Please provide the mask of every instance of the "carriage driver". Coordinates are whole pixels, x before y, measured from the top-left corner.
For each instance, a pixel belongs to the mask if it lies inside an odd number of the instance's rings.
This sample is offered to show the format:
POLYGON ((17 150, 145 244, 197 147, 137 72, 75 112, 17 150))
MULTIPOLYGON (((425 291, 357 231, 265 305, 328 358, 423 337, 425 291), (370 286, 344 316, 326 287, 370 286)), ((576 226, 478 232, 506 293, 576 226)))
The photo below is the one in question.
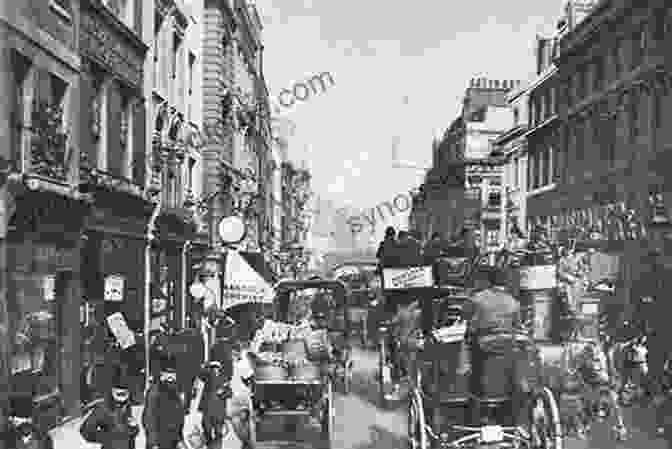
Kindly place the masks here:
POLYGON ((506 271, 500 267, 493 267, 484 281, 483 289, 473 295, 467 305, 469 320, 467 335, 471 345, 472 372, 471 377, 471 391, 478 396, 502 396, 513 394, 513 410, 518 412, 516 424, 525 425, 528 421, 526 402, 530 389, 526 369, 530 365, 524 353, 512 351, 513 346, 512 337, 521 327, 521 312, 519 303, 510 293, 507 288, 508 278, 506 271))

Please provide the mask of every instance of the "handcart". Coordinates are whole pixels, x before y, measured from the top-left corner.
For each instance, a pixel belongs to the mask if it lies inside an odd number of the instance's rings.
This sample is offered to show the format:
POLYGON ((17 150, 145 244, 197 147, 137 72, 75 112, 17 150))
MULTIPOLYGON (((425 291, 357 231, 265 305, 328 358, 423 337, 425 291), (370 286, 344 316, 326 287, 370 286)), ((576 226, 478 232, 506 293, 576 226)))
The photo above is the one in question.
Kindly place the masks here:
POLYGON ((452 310, 469 307, 470 283, 488 269, 482 258, 447 257, 436 261, 433 266, 389 268, 383 271, 384 289, 402 291, 421 299, 424 328, 430 327, 429 335, 425 334, 418 345, 415 368, 409 375, 410 389, 408 408, 408 431, 411 447, 420 449, 441 448, 546 448, 561 449, 564 445, 558 408, 553 392, 544 384, 539 356, 534 342, 526 333, 512 332, 510 350, 501 362, 506 366, 515 357, 531 368, 525 371, 530 391, 515 396, 513 385, 502 385, 501 391, 482 394, 474 394, 474 385, 482 380, 475 378, 470 363, 472 346, 466 337, 466 312, 460 317, 447 320, 440 310, 452 310), (525 416, 525 422, 517 422, 516 416, 525 416))
POLYGON ((280 330, 276 332, 274 343, 265 343, 267 350, 270 345, 276 354, 281 347, 286 357, 282 360, 272 363, 261 363, 263 352, 258 353, 255 371, 253 410, 253 420, 260 424, 265 418, 273 416, 307 416, 318 422, 321 428, 322 440, 331 448, 334 443, 334 379, 340 378, 349 389, 352 366, 351 351, 348 342, 349 331, 347 318, 346 287, 340 281, 309 280, 305 281, 282 281, 275 286, 276 296, 274 303, 274 323, 280 330), (296 323, 297 312, 301 307, 292 308, 291 303, 293 297, 309 298, 314 291, 329 295, 328 331, 333 347, 333 355, 327 362, 311 364, 301 356, 310 352, 310 345, 291 337, 291 330, 296 323), (277 336, 285 332, 284 336, 277 336))

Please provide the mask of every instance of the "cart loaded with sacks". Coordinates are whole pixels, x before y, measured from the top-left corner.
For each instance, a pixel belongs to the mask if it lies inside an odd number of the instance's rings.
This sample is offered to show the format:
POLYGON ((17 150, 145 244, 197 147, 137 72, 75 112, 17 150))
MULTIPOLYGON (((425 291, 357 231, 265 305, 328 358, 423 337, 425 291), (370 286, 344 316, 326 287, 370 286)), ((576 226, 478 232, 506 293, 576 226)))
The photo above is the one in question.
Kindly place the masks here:
MULTIPOLYGON (((253 413, 257 426, 271 417, 278 416, 293 420, 300 416, 320 425, 321 439, 327 448, 334 445, 334 380, 339 379, 348 389, 352 367, 345 285, 338 281, 310 280, 306 281, 283 281, 275 286, 274 317, 265 321, 263 327, 257 332, 252 345, 255 377, 254 386, 253 413)), ((259 435, 255 427, 254 436, 259 435)))
POLYGON ((482 355, 490 349, 482 347, 491 343, 481 339, 473 343, 467 334, 470 303, 469 298, 476 280, 490 269, 487 257, 470 257, 457 248, 427 266, 398 266, 383 269, 383 288, 385 293, 404 293, 417 298, 420 305, 422 335, 418 337, 413 354, 404 354, 411 361, 409 373, 408 430, 410 447, 419 449, 442 448, 546 448, 561 449, 563 444, 558 407, 552 391, 545 385, 539 353, 533 340, 526 331, 512 332, 504 338, 500 334, 494 344, 500 346, 496 352, 498 356, 484 359, 482 355), (480 366, 489 362, 488 369, 474 369, 477 356, 480 366), (525 382, 521 382, 514 377, 520 372, 524 373, 525 382), (517 386, 522 383, 526 385, 524 390, 517 386))

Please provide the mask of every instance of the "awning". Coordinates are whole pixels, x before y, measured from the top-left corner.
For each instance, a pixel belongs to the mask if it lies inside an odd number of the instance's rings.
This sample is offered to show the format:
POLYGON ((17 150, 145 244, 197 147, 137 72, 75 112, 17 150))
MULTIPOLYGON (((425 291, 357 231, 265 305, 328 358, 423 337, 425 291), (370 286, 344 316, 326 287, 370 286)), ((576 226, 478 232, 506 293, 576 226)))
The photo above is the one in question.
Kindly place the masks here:
POLYGON ((222 310, 241 304, 252 303, 272 303, 275 293, 271 286, 246 260, 238 251, 232 250, 227 250, 221 305, 222 310))
POLYGON ((256 270, 269 285, 274 285, 279 280, 269 265, 264 258, 262 253, 258 252, 250 252, 240 251, 239 253, 246 261, 250 266, 256 270))

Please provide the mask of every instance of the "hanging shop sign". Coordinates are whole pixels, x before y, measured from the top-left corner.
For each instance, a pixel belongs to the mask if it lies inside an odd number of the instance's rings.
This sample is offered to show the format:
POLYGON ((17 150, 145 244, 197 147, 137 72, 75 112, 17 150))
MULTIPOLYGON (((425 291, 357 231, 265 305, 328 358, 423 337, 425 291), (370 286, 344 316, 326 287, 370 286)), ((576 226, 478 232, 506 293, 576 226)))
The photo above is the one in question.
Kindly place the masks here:
POLYGON ((433 270, 431 266, 421 266, 423 267, 400 268, 383 268, 383 284, 385 289, 401 289, 417 287, 430 287, 434 285, 433 270))
POLYGON ((124 277, 120 275, 107 275, 104 280, 104 300, 107 301, 119 302, 124 300, 123 299, 125 281, 124 277))
POLYGON ((108 325, 111 331, 116 338, 123 350, 126 349, 136 344, 135 335, 131 329, 128 326, 122 313, 117 312, 108 316, 107 319, 108 325))
POLYGON ((233 250, 228 250, 226 257, 226 264, 222 295, 222 299, 221 308, 224 310, 240 304, 249 303, 272 303, 273 299, 275 295, 273 290, 257 271, 252 268, 238 252, 233 250))

